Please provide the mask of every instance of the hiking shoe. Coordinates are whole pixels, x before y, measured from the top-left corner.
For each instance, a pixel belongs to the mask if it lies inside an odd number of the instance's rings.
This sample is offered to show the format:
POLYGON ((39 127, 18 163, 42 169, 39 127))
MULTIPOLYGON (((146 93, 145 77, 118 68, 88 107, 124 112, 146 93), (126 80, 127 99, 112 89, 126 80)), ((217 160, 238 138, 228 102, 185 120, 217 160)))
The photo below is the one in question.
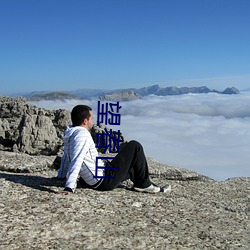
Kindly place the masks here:
POLYGON ((134 190, 139 192, 154 193, 158 193, 160 192, 167 193, 171 191, 171 185, 168 184, 162 187, 160 187, 152 183, 151 184, 149 187, 145 188, 143 188, 133 187, 134 190))

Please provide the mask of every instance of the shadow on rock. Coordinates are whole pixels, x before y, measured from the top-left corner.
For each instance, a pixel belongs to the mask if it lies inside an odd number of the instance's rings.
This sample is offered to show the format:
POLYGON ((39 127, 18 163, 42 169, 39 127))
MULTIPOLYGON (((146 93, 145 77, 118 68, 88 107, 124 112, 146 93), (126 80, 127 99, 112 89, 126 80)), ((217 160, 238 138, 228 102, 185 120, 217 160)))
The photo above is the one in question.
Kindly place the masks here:
POLYGON ((42 191, 53 193, 58 193, 49 187, 64 187, 65 181, 57 178, 55 177, 48 178, 40 176, 23 175, 19 174, 14 174, 0 173, 0 178, 2 178, 15 183, 24 185, 25 186, 42 191))

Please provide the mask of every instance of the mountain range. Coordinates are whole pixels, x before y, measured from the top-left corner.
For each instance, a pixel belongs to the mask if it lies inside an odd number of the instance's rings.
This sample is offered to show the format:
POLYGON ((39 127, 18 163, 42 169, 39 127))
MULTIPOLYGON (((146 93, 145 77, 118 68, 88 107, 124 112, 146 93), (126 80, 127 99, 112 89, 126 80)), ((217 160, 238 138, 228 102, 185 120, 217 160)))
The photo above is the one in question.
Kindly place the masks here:
POLYGON ((64 92, 58 91, 51 92, 47 91, 41 92, 33 92, 27 93, 21 96, 28 98, 26 99, 33 101, 47 100, 51 100, 80 99, 84 99, 99 98, 100 100, 119 101, 127 101, 137 99, 149 95, 167 96, 168 95, 179 95, 192 93, 199 94, 207 93, 230 94, 238 94, 241 92, 234 87, 228 87, 223 91, 219 91, 214 89, 212 90, 205 86, 197 87, 177 87, 173 86, 169 87, 163 87, 163 88, 158 85, 153 85, 148 87, 138 88, 118 89, 114 90, 98 89, 79 89, 71 91, 64 92))

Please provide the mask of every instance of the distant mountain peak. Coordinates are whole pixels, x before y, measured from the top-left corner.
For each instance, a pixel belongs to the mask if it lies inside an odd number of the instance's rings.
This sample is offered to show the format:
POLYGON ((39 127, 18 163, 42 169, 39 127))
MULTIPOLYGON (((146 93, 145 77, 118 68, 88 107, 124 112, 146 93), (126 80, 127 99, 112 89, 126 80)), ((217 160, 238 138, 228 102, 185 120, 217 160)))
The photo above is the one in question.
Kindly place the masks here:
POLYGON ((241 92, 239 90, 234 87, 229 87, 227 88, 221 93, 226 94, 238 94, 241 92))
POLYGON ((76 99, 81 99, 77 96, 66 92, 59 92, 55 91, 55 92, 44 93, 40 94, 36 94, 27 99, 30 101, 34 101, 49 100, 59 100, 76 99))
POLYGON ((105 95, 98 98, 102 101, 128 101, 135 100, 140 98, 140 95, 135 92, 131 90, 124 90, 119 93, 116 93, 105 95))

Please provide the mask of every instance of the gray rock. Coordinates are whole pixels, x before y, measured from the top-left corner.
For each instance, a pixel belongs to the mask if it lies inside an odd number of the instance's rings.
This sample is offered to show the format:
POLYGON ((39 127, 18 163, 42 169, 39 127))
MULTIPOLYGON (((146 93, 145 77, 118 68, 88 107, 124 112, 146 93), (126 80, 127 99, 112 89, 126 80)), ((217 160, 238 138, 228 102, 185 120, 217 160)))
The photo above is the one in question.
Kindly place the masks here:
POLYGON ((3 171, 17 173, 40 173, 44 171, 47 171, 54 168, 54 166, 55 156, 44 156, 42 155, 38 156, 34 156, 23 153, 17 152, 0 151, 0 171, 3 171))
MULTIPOLYGON (((0 171, 3 171, 19 173, 33 173, 38 172, 47 171, 51 169, 58 169, 60 164, 60 156, 49 156, 39 155, 41 156, 33 155, 29 155, 24 153, 16 152, 0 151, 1 158, 0 159, 0 171)), ((171 180, 188 181, 206 181, 204 182, 214 181, 210 178, 202 175, 196 172, 187 169, 174 167, 169 165, 159 163, 151 158, 147 157, 148 164, 150 169, 150 173, 151 177, 161 179, 171 180)), ((100 152, 100 156, 115 157, 116 153, 108 153, 104 154, 100 152)))
POLYGON ((52 111, 39 108, 33 105, 26 103, 26 99, 22 98, 12 98, 1 96, 0 101, 0 123, 1 149, 9 149, 13 151, 18 151, 30 154, 45 154, 49 155, 58 153, 60 148, 62 147, 62 135, 66 127, 66 124, 70 124, 70 113, 65 110, 52 111))
POLYGON ((0 170, 0 214, 0 222, 1 226, 0 237, 0 244, 3 249, 152 249, 249 249, 250 245, 249 236, 249 208, 250 178, 236 178, 221 182, 217 182, 210 179, 190 178, 200 175, 193 173, 188 173, 180 168, 176 169, 172 166, 163 166, 150 159, 149 164, 152 181, 163 186, 167 181, 172 187, 172 193, 146 194, 137 192, 124 188, 118 188, 112 191, 103 192, 79 187, 74 195, 62 195, 64 182, 56 179, 56 172, 48 167, 52 162, 44 156, 27 156, 27 154, 20 154, 5 152, 1 159, 5 158, 5 162, 1 160, 0 166, 16 164, 17 169, 34 169, 25 173, 12 173, 0 170), (40 171, 35 166, 40 164, 40 171), (179 177, 183 175, 183 180, 179 177))
POLYGON ((17 145, 20 150, 29 154, 34 154, 38 151, 46 151, 49 153, 54 151, 56 152, 57 145, 61 144, 60 143, 57 133, 56 129, 53 124, 50 118, 44 115, 45 114, 41 111, 36 115, 31 115, 27 114, 23 115, 22 119, 19 126, 19 131, 20 131, 17 145))

